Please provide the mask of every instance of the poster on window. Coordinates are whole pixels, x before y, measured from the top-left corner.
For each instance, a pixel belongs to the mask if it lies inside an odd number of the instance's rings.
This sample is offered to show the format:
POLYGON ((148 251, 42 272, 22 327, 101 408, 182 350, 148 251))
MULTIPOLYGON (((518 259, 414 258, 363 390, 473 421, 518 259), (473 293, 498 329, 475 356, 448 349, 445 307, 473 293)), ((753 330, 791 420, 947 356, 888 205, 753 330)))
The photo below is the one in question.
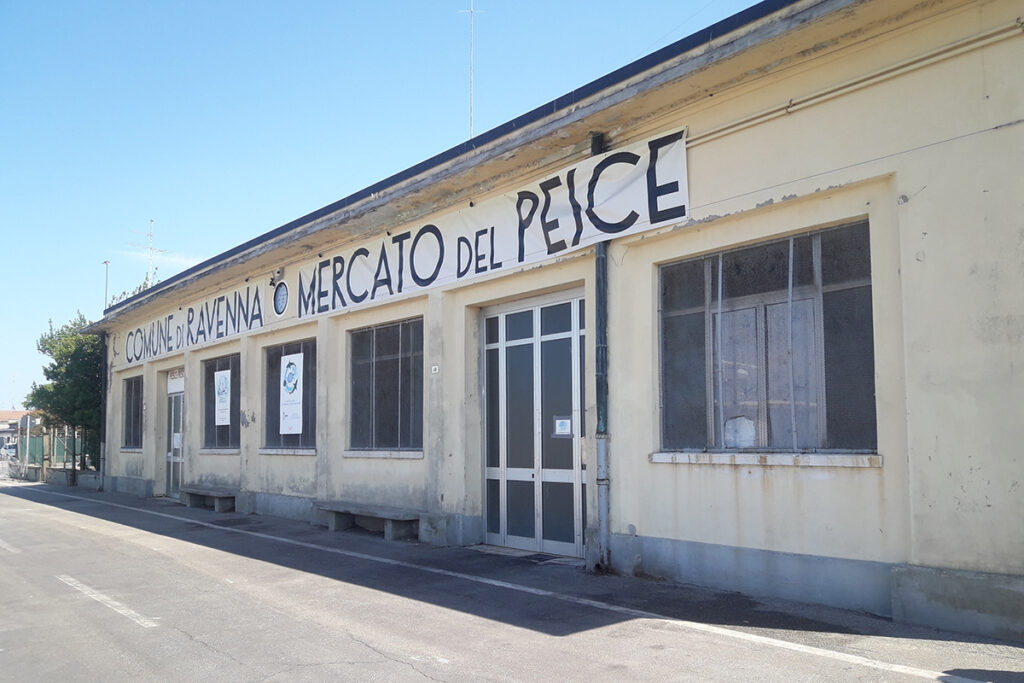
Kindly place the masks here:
POLYGON ((215 424, 218 426, 230 425, 231 383, 231 370, 224 370, 214 372, 215 396, 215 424))
POLYGON ((303 353, 283 355, 281 359, 280 414, 279 434, 302 434, 302 397, 303 353))

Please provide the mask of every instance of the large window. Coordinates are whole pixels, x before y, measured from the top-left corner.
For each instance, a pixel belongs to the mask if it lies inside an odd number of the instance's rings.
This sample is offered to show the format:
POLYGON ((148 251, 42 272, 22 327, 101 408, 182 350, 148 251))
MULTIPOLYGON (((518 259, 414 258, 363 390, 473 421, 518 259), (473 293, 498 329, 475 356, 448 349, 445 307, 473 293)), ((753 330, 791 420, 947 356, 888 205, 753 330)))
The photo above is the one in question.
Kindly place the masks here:
POLYGON ((238 354, 203 361, 204 423, 204 448, 217 449, 237 449, 240 445, 240 358, 238 354))
POLYGON ((411 450, 422 449, 423 396, 423 329, 422 318, 365 329, 351 333, 351 434, 350 445, 352 449, 411 450))
POLYGON ((265 446, 269 448, 315 448, 316 412, 316 340, 307 340, 266 348, 266 420, 265 446))
POLYGON ((661 270, 662 448, 666 450, 873 450, 877 448, 871 287, 868 224, 860 223, 664 266, 661 270))
POLYGON ((122 447, 127 448, 142 448, 143 420, 143 379, 141 375, 124 380, 124 388, 123 399, 124 407, 123 436, 122 447))

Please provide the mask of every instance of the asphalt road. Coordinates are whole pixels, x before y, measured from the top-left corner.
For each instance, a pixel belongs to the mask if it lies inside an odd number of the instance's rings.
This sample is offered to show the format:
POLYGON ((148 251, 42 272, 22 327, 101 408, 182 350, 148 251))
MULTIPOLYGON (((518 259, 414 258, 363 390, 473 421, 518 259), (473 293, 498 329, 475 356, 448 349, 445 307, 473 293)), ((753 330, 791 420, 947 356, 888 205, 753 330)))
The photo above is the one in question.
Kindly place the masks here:
POLYGON ((405 542, 390 543, 360 530, 335 533, 306 524, 269 517, 187 508, 164 499, 143 500, 60 487, 0 481, 0 681, 95 681, 514 680, 885 681, 936 680, 1024 681, 1024 647, 891 623, 876 617, 791 603, 767 602, 665 582, 588 574, 575 562, 465 548, 441 548, 405 542))

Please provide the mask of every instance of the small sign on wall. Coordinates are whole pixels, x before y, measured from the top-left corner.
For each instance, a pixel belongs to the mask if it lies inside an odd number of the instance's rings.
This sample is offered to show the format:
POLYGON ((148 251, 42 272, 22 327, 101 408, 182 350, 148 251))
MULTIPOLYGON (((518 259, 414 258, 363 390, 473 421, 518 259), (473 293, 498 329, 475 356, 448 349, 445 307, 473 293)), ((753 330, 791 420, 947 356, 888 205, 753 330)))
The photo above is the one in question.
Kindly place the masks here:
POLYGON ((303 353, 297 354, 283 355, 281 359, 280 386, 280 419, 279 434, 302 434, 302 399, 303 353))
POLYGON ((572 419, 568 416, 554 416, 554 429, 552 435, 553 438, 573 438, 572 419))
POLYGON ((231 383, 231 370, 223 370, 214 372, 215 396, 215 424, 218 426, 230 425, 231 383))
POLYGON ((184 368, 177 368, 168 372, 167 377, 167 393, 169 394, 184 393, 184 368))

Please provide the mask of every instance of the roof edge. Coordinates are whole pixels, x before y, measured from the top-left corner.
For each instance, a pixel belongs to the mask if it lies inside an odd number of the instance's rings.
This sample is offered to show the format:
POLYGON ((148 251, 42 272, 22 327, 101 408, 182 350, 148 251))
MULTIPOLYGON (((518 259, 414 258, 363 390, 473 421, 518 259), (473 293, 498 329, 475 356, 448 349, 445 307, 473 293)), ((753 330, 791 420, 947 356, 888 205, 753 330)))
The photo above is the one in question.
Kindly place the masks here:
MULTIPOLYGON (((219 254, 215 255, 105 309, 103 315, 124 312, 137 303, 161 293, 219 263, 230 259, 334 213, 502 138, 518 130, 563 110, 567 109, 596 94, 735 31, 804 0, 764 0, 638 59, 521 115, 338 200, 246 241, 219 254)), ((86 328, 87 333, 98 334, 105 329, 102 319, 86 328)))

